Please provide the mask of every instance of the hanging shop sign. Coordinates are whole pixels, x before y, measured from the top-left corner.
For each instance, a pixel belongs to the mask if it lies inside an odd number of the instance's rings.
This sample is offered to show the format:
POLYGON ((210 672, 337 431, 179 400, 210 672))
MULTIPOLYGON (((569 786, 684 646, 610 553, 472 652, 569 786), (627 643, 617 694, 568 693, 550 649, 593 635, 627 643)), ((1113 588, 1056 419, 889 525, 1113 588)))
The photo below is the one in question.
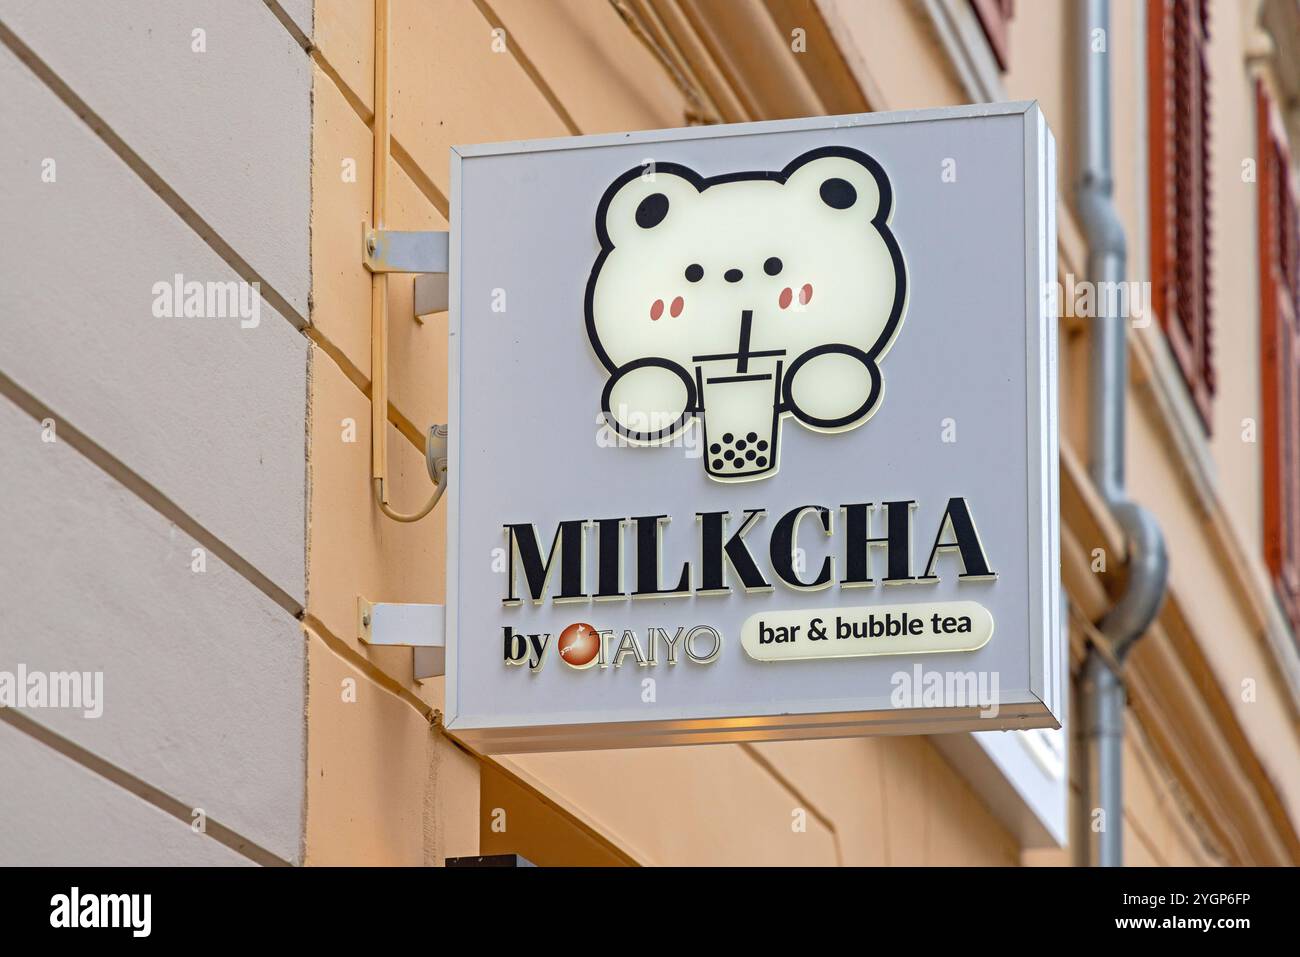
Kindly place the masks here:
POLYGON ((1055 356, 1054 142, 1037 105, 1023 103, 463 147, 452 150, 446 727, 478 748, 494 752, 1057 726, 1061 698, 1055 356))

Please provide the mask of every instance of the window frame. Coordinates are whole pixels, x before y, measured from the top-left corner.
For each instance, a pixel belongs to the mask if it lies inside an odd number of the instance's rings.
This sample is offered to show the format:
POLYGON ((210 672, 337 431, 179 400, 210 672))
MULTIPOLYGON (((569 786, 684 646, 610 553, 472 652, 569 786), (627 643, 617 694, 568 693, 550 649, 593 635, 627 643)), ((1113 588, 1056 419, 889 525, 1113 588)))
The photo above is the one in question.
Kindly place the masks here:
POLYGON ((1291 182, 1289 151, 1285 139, 1274 134, 1275 107, 1261 79, 1256 79, 1257 167, 1260 313, 1261 416, 1264 545, 1265 557, 1278 600, 1295 633, 1300 634, 1300 237, 1300 205, 1291 182))
POLYGON ((1212 231, 1208 50, 1209 34, 1207 0, 1148 0, 1147 48, 1148 76, 1150 239, 1152 301, 1172 353, 1207 434, 1212 430, 1212 401, 1216 390, 1213 350, 1212 284, 1210 246, 1212 231))
POLYGON ((1003 73, 1008 69, 1009 59, 1009 22, 1014 15, 1014 0, 970 0, 999 68, 1003 73))

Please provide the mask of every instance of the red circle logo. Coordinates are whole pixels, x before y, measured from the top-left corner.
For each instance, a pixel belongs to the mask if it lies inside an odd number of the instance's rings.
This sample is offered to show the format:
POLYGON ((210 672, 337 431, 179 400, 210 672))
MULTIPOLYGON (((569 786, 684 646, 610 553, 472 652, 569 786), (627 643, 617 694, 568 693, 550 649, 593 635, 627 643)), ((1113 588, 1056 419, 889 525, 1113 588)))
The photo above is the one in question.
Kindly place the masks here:
POLYGON ((557 644, 560 659, 570 666, 579 669, 585 669, 596 663, 600 648, 600 637, 595 628, 587 623, 574 623, 563 630, 559 636, 557 644))

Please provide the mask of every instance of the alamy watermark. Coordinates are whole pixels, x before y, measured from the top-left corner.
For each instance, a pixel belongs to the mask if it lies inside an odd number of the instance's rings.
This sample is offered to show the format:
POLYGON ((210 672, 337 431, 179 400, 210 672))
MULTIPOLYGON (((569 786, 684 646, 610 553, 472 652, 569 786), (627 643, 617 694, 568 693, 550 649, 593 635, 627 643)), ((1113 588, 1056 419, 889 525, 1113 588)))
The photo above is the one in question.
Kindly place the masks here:
POLYGON ((1051 314, 1064 318, 1094 318, 1101 316, 1131 320, 1135 327, 1146 327, 1153 318, 1152 285, 1147 281, 1100 281, 1079 280, 1071 273, 1066 273, 1064 281, 1044 286, 1047 307, 1051 314))
POLYGON ((176 273, 170 282, 160 281, 153 284, 151 292, 153 296, 152 313, 155 318, 203 318, 207 319, 238 318, 242 329, 256 328, 260 323, 260 309, 261 303, 260 282, 186 280, 183 274, 176 273))
POLYGON ((598 413, 595 417, 597 446, 601 448, 623 448, 650 445, 683 449, 686 458, 698 458, 702 456, 704 447, 703 429, 692 423, 679 427, 679 418, 660 413, 647 412, 619 406, 613 419, 640 436, 636 441, 630 439, 611 428, 605 413, 598 413))
POLYGON ((135 938, 150 937, 152 895, 147 893, 98 894, 81 892, 79 887, 73 886, 67 894, 57 894, 50 898, 51 911, 49 921, 52 928, 108 928, 129 929, 135 938))
POLYGON ((0 707, 82 710, 84 718, 97 719, 103 714, 103 672, 60 671, 56 672, 30 671, 21 662, 15 671, 0 670, 0 707))
POLYGON ((920 663, 915 663, 910 671, 897 671, 891 677, 892 690, 890 700, 892 707, 903 709, 932 708, 959 708, 980 707, 980 718, 995 718, 999 713, 999 673, 984 671, 925 671, 920 663))

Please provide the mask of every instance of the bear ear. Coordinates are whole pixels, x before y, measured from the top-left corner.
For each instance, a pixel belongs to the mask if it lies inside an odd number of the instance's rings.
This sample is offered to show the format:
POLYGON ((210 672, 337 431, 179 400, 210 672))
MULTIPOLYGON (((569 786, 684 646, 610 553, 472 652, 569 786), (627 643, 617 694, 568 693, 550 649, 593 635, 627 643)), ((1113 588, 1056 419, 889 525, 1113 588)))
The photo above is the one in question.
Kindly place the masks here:
POLYGON ((699 194, 695 182, 700 178, 686 167, 647 164, 624 173, 607 190, 598 206, 597 229, 603 244, 615 246, 635 240, 638 235, 664 228, 699 194))
POLYGON ((805 153, 790 164, 785 171, 787 189, 793 189, 809 203, 814 203, 821 208, 871 220, 887 220, 890 212, 891 193, 888 181, 881 166, 867 154, 846 147, 826 147, 805 153))

